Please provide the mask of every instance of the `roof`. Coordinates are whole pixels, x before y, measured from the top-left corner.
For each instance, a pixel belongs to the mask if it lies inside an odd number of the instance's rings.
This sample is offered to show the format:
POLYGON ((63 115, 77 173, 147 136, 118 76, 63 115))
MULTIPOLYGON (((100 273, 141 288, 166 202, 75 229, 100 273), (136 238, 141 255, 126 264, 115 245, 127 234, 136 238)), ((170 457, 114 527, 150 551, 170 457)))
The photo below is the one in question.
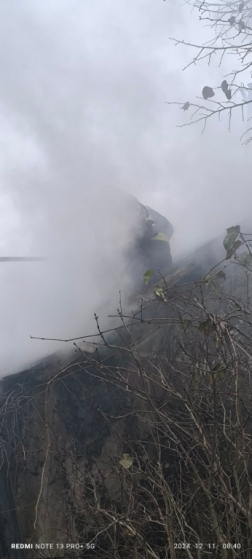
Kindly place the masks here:
MULTIPOLYGON (((175 263, 173 271, 165 277, 165 281, 168 288, 201 279, 209 270, 214 265, 224 257, 225 253, 222 244, 222 239, 218 238, 205 244, 175 263)), ((80 358, 80 353, 77 348, 72 345, 61 351, 54 352, 41 359, 28 363, 20 369, 13 370, 1 380, 0 384, 1 390, 5 392, 8 388, 29 378, 33 377, 45 379, 56 371, 68 366, 80 358)), ((131 317, 135 316, 135 327, 140 322, 136 320, 141 308, 158 304, 160 313, 160 302, 157 302, 156 298, 153 292, 153 287, 150 288, 146 287, 129 299, 123 311, 124 315, 128 317, 132 327, 132 321, 131 317)), ((106 340, 114 339, 114 346, 120 340, 123 328, 117 312, 109 303, 103 305, 103 311, 110 319, 111 331, 106 334, 106 340)), ((83 336, 83 341, 78 341, 78 346, 84 354, 95 352, 96 348, 95 340, 99 342, 99 352, 108 353, 108 349, 102 342, 97 332, 97 336, 87 342, 83 336)), ((145 326, 145 334, 154 341, 155 335, 145 326)), ((96 313, 99 317, 99 308, 96 313)), ((149 348, 151 345, 148 340, 149 348)))

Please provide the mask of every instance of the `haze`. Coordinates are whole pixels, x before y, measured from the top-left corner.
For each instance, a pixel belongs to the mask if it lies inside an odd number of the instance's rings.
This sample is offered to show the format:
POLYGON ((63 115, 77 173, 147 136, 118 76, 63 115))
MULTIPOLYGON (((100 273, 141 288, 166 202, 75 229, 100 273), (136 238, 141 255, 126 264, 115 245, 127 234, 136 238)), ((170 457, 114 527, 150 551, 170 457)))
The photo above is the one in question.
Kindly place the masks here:
MULTIPOLYGON (((128 241, 121 227, 126 218, 119 214, 106 189, 109 185, 118 186, 168 217, 175 229, 171 245, 174 258, 217 235, 225 233, 225 228, 249 218, 252 200, 251 177, 251 149, 242 147, 238 139, 245 130, 240 114, 236 115, 229 134, 227 119, 211 121, 202 137, 202 124, 178 129, 176 125, 188 121, 189 116, 175 106, 166 105, 166 101, 193 101, 205 85, 216 87, 235 62, 224 59, 223 65, 202 63, 181 72, 194 53, 185 47, 175 47, 169 36, 201 43, 210 32, 190 9, 177 3, 150 0, 124 1, 120 0, 22 1, 9 0, 0 4, 0 101, 1 185, 0 255, 45 255, 52 259, 47 263, 0 264, 1 303, 0 326, 1 345, 0 360, 1 376, 34 359, 62 347, 60 343, 31 340, 29 336, 64 338, 95 332, 93 313, 104 300, 110 299, 125 267, 119 249, 128 241)), ((129 239, 132 232, 131 219, 127 218, 129 239)), ((251 77, 241 76, 245 83, 251 77)))

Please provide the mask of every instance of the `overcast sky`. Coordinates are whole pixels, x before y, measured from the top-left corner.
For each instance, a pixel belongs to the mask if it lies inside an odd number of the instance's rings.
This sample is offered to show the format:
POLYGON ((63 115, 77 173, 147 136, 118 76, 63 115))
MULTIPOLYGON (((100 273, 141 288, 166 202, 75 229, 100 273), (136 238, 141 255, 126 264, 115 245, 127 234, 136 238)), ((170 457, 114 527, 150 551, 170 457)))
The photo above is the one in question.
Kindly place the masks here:
POLYGON ((14 363, 23 363, 61 347, 57 344, 30 340, 29 336, 70 337, 95 331, 92 315, 98 304, 110 296, 109 270, 113 272, 119 267, 118 254, 113 248, 111 233, 101 238, 100 249, 96 249, 94 226, 106 216, 107 229, 117 218, 112 204, 105 204, 104 194, 107 185, 119 186, 164 215, 172 222, 175 230, 171 245, 174 258, 208 239, 225 232, 225 228, 250 217, 252 199, 251 176, 251 149, 242 147, 238 139, 245 129, 239 114, 234 120, 229 134, 226 117, 221 124, 213 120, 201 136, 202 125, 179 128, 175 126, 188 121, 190 115, 165 101, 194 101, 205 85, 215 87, 221 83, 223 75, 232 69, 233 60, 226 60, 220 69, 216 63, 209 67, 206 62, 181 71, 195 52, 183 46, 175 46, 169 36, 201 43, 210 31, 198 19, 198 15, 179 3, 159 0, 67 0, 23 0, 19 2, 9 0, 0 4, 0 140, 1 144, 0 191, 0 255, 50 255, 54 263, 0 264, 1 305, 0 322, 1 349, 0 356, 1 375, 14 363))

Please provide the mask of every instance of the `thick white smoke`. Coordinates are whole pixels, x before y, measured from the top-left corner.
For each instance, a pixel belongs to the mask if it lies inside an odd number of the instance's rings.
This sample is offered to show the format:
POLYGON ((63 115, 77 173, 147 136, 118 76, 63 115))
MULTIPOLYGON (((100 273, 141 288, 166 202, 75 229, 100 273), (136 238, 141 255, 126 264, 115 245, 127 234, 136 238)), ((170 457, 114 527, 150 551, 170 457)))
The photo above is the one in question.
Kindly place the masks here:
POLYGON ((238 114, 233 123, 233 131, 228 133, 227 122, 210 122, 203 137, 200 127, 176 128, 176 124, 186 122, 187 115, 164 101, 189 101, 200 95, 203 85, 215 86, 231 68, 228 59, 221 68, 203 63, 183 73, 182 69, 194 54, 185 47, 175 48, 168 36, 203 41, 210 30, 203 28, 188 8, 161 1, 142 0, 132 3, 98 0, 94 2, 60 0, 37 2, 30 0, 20 3, 9 0, 0 5, 0 164, 0 203, 1 207, 0 236, 1 255, 45 255, 52 259, 46 263, 0 264, 1 303, 0 324, 0 374, 61 347, 60 343, 33 341, 28 335, 67 338, 95 331, 93 313, 102 302, 109 299, 124 270, 121 248, 131 238, 133 225, 126 211, 119 211, 107 190, 108 185, 119 187, 166 216, 173 223, 175 231, 171 244, 174 257, 217 235, 249 215, 252 200, 251 177, 251 159, 238 142, 245 127, 238 114))

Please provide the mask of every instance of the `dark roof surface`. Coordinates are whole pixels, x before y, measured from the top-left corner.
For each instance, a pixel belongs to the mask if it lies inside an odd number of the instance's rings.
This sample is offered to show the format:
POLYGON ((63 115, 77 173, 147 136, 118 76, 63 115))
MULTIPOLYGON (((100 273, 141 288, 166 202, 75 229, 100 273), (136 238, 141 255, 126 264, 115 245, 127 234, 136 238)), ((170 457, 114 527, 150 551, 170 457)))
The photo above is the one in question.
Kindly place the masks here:
MULTIPOLYGON (((165 281, 168 288, 201 279, 208 272, 210 268, 221 260, 225 254, 222 244, 222 239, 218 238, 204 245, 174 264, 174 271, 165 277, 165 281)), ((11 374, 2 378, 0 384, 1 391, 5 392, 16 384, 26 382, 33 377, 46 379, 47 375, 46 370, 51 372, 47 374, 52 374, 52 371, 59 370, 78 360, 80 354, 76 348, 72 344, 60 351, 54 352, 41 359, 29 363, 20 370, 11 372, 11 374)), ((127 304, 124 309, 124 316, 130 316, 139 313, 139 309, 140 301, 154 302, 156 298, 153 292, 153 287, 149 288, 147 287, 129 299, 127 304)), ((95 343, 78 342, 78 345, 84 353, 95 351, 95 343)), ((103 309, 107 316, 116 316, 117 312, 107 303, 103 309)), ((115 317, 112 337, 115 336, 114 327, 118 328, 118 318, 115 317)), ((106 354, 107 349, 105 345, 104 348, 99 347, 99 354, 103 348, 106 354)), ((99 317, 99 308, 96 313, 99 317)))

